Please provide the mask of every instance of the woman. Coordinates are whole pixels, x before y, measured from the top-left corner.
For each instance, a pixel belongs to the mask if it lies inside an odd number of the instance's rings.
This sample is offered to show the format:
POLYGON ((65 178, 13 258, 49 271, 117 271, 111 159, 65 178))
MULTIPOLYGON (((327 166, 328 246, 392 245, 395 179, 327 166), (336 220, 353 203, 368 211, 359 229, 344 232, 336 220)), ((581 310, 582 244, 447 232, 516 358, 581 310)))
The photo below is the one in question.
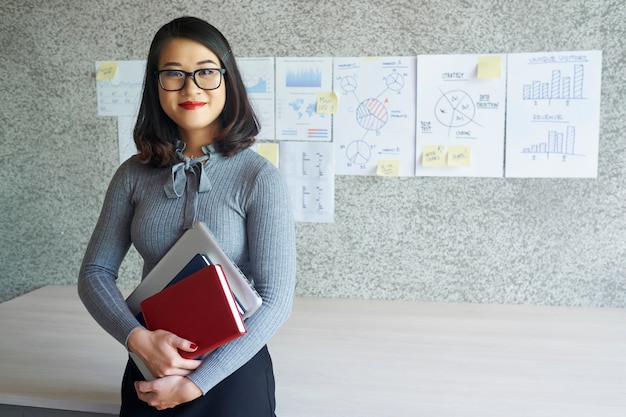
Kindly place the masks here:
POLYGON ((148 56, 143 95, 134 135, 138 153, 119 167, 109 186, 100 216, 85 253, 78 281, 79 295, 90 313, 107 332, 141 358, 157 379, 145 382, 132 360, 128 362, 122 382, 122 405, 120 415, 137 416, 161 414, 160 410, 174 408, 176 416, 275 416, 273 369, 266 343, 290 314, 295 279, 295 236, 288 193, 277 168, 248 148, 258 132, 258 125, 228 42, 216 28, 198 18, 182 17, 167 23, 155 35, 148 56), (118 268, 132 243, 144 259, 144 277, 195 220, 203 221, 211 230, 227 253, 253 282, 263 301, 262 307, 245 321, 249 333, 216 350, 202 361, 183 359, 177 349, 194 352, 194 342, 162 330, 150 331, 141 326, 128 308, 116 284, 118 268))

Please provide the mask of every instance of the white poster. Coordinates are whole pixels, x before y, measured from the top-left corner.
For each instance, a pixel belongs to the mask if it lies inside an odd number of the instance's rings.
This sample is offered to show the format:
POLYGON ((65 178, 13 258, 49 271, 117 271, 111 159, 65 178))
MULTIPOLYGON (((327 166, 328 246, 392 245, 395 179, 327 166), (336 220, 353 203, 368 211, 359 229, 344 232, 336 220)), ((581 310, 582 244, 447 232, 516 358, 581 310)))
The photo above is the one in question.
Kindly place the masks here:
POLYGON ((296 142, 289 141, 280 143, 280 170, 288 186, 292 200, 295 220, 299 222, 311 222, 332 223, 334 219, 334 204, 335 178, 333 144, 329 142, 296 142))
POLYGON ((398 176, 413 176, 415 169, 414 161, 415 147, 415 85, 416 57, 356 57, 352 58, 334 58, 334 90, 337 97, 337 112, 334 118, 333 132, 336 154, 336 166, 337 174, 350 175, 377 175, 381 164, 395 166, 398 176))
POLYGON ((97 74, 96 78, 97 98, 98 114, 101 116, 134 116, 136 117, 141 99, 145 70, 146 60, 138 60, 136 61, 97 61, 95 65, 97 74))
POLYGON ((118 122, 118 146, 119 160, 120 164, 127 160, 132 156, 137 153, 137 151, 133 136, 133 132, 136 121, 136 117, 126 116, 121 116, 117 118, 118 122))
POLYGON ((331 141, 332 114, 322 113, 317 111, 318 94, 332 92, 332 58, 276 58, 276 140, 322 141, 331 141))
POLYGON ((506 76, 506 58, 500 55, 420 55, 417 59, 417 124, 416 175, 421 176, 503 177, 506 76))
POLYGON ((598 161, 602 51, 579 51, 573 52, 521 53, 508 55, 508 66, 506 168, 505 177, 568 177, 589 178, 597 176, 598 161))
POLYGON ((276 138, 275 129, 275 93, 274 82, 275 76, 274 57, 239 57, 237 61, 247 93, 261 125, 261 129, 256 138, 260 140, 272 140, 276 138))

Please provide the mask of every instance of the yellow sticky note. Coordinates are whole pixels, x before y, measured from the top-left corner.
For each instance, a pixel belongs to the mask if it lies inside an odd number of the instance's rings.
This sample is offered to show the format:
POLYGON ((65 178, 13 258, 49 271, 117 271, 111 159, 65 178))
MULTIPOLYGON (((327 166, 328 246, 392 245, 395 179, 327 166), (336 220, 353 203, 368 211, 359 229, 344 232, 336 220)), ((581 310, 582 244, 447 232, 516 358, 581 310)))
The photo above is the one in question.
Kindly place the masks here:
POLYGON ((114 78, 116 74, 118 63, 114 61, 112 62, 101 62, 96 75, 96 80, 109 80, 114 78))
POLYGON ((477 74, 477 79, 484 79, 501 78, 501 56, 497 55, 492 55, 490 56, 482 56, 478 57, 477 74))
POLYGON ((428 167, 445 166, 445 150, 444 146, 440 145, 429 145, 427 146, 423 146, 422 151, 422 164, 424 167, 428 167))
POLYGON ((337 112, 337 97, 335 92, 318 92, 317 97, 316 112, 322 114, 333 114, 337 112))
POLYGON ((377 176, 386 176, 390 177, 399 175, 399 168, 400 160, 379 160, 377 167, 377 176))
POLYGON ((279 145, 276 143, 258 143, 257 146, 257 153, 269 160, 273 164, 278 167, 279 145))
POLYGON ((470 166, 471 162, 471 146, 448 146, 448 165, 458 167, 470 166))

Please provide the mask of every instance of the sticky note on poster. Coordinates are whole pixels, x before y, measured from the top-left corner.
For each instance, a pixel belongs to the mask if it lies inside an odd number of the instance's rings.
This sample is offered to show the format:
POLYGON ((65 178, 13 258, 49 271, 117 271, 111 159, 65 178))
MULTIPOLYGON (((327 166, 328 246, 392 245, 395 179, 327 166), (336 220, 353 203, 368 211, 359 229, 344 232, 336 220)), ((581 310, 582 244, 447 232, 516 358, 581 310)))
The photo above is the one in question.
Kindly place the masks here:
POLYGON ((376 172, 378 176, 394 177, 399 175, 400 160, 379 160, 378 163, 376 172))
POLYGON ((444 166, 446 161, 445 156, 445 147, 441 145, 428 145, 422 147, 422 165, 425 167, 433 167, 444 166))
POLYGON ((257 153, 262 156, 269 160, 272 164, 278 167, 279 155, 279 145, 276 143, 257 143, 257 153))
POLYGON ((110 80, 114 78, 117 72, 118 64, 116 61, 109 61, 105 62, 101 62, 98 69, 96 76, 96 80, 110 80))
POLYGON ((501 55, 491 55, 489 56, 482 56, 478 57, 477 72, 477 79, 490 79, 501 78, 501 55))
POLYGON ((466 167, 471 165, 471 146, 452 146, 452 145, 448 147, 448 156, 447 160, 448 162, 448 166, 461 167, 466 167))
POLYGON ((335 114, 337 111, 337 97, 335 92, 318 92, 317 95, 316 109, 316 113, 323 114, 335 114))

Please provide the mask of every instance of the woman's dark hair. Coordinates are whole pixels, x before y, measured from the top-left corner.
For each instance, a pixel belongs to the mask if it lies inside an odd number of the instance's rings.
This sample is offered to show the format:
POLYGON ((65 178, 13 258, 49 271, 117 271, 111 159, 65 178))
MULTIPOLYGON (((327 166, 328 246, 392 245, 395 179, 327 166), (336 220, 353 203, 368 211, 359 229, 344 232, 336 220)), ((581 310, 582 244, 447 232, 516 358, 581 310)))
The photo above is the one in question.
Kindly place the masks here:
POLYGON ((226 70, 223 81, 226 89, 226 99, 224 108, 219 117, 222 129, 220 134, 213 143, 215 150, 225 155, 232 155, 252 145, 260 128, 257 118, 251 106, 233 54, 227 41, 220 31, 205 21, 194 17, 182 17, 173 20, 160 28, 155 35, 150 48, 146 68, 142 98, 133 135, 138 152, 138 161, 153 166, 170 166, 177 162, 176 149, 178 138, 178 130, 176 125, 162 109, 159 101, 158 90, 158 82, 155 73, 161 51, 167 43, 176 38, 184 38, 198 42, 212 51, 220 58, 222 65, 226 70))

